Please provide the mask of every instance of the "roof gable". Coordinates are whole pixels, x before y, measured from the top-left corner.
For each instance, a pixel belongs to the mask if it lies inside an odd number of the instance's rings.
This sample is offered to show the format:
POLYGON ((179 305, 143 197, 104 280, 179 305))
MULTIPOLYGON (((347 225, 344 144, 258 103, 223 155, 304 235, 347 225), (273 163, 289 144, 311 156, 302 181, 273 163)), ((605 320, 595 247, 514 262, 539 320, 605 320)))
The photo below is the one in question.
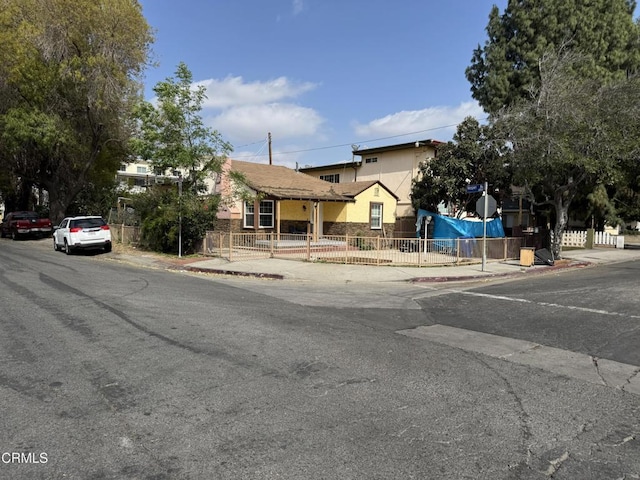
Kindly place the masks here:
POLYGON ((349 182, 334 184, 334 188, 337 192, 341 194, 352 198, 356 196, 365 191, 374 185, 378 185, 381 187, 397 200, 399 198, 384 185, 384 184, 377 180, 371 180, 369 181, 365 181, 349 182))
POLYGON ((354 200, 350 197, 340 193, 334 188, 337 184, 327 182, 283 166, 271 165, 231 160, 231 170, 243 174, 246 185, 256 191, 278 199, 301 200, 309 200, 349 202, 354 200))

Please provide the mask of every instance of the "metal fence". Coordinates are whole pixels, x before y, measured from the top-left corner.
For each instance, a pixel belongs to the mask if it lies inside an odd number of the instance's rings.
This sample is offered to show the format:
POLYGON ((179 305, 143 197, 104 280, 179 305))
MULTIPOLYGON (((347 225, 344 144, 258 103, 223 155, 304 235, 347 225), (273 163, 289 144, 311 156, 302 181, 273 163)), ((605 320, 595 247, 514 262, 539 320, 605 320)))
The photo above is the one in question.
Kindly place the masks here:
MULTIPOLYGON (((322 236, 315 241, 311 235, 298 234, 208 232, 202 244, 202 254, 222 257, 232 261, 260 258, 280 258, 310 261, 372 265, 407 265, 418 266, 474 263, 482 259, 483 240, 479 238, 461 239, 418 239, 353 236, 322 236)), ((487 238, 486 259, 491 260, 519 259, 522 238, 487 238)))

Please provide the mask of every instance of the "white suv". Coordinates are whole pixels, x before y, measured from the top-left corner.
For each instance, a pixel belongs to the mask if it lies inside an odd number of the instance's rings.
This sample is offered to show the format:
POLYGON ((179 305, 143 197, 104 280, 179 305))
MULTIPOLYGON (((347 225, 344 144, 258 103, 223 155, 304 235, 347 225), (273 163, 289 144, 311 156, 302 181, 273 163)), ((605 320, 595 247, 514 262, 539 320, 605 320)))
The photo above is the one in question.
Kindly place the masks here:
POLYGON ((53 240, 53 246, 56 251, 65 250, 66 254, 70 254, 77 249, 91 249, 102 248, 106 252, 110 252, 112 248, 111 235, 109 226, 101 216, 78 216, 65 218, 58 226, 54 227, 53 240))

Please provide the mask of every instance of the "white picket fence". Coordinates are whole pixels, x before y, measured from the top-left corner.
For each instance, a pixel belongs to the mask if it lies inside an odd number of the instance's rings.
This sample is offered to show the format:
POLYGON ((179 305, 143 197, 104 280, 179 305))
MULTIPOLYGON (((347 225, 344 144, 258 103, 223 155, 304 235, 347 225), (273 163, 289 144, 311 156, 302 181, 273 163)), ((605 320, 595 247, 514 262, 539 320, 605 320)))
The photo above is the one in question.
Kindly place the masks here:
MULTIPOLYGON (((619 248, 624 248, 624 236, 620 235, 613 235, 607 232, 595 232, 594 237, 594 246, 607 246, 619 248)), ((572 247, 585 248, 587 241, 587 231, 575 231, 564 231, 562 246, 565 247, 572 247)))

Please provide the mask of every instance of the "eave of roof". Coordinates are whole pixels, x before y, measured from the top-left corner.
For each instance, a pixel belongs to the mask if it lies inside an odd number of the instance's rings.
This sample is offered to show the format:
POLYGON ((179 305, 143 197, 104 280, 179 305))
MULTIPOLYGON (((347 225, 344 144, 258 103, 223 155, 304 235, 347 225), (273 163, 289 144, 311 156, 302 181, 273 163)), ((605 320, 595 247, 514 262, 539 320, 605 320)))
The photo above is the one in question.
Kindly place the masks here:
POLYGON ((360 166, 362 162, 360 161, 353 161, 353 162, 329 164, 325 165, 308 167, 303 167, 299 168, 299 171, 304 173, 305 172, 314 171, 331 170, 349 168, 356 168, 360 166))
POLYGON ((390 151, 402 150, 406 149, 423 147, 424 146, 429 146, 435 148, 439 145, 445 143, 440 141, 431 139, 422 140, 400 144, 383 146, 364 149, 358 150, 354 150, 354 155, 363 156, 390 151))

